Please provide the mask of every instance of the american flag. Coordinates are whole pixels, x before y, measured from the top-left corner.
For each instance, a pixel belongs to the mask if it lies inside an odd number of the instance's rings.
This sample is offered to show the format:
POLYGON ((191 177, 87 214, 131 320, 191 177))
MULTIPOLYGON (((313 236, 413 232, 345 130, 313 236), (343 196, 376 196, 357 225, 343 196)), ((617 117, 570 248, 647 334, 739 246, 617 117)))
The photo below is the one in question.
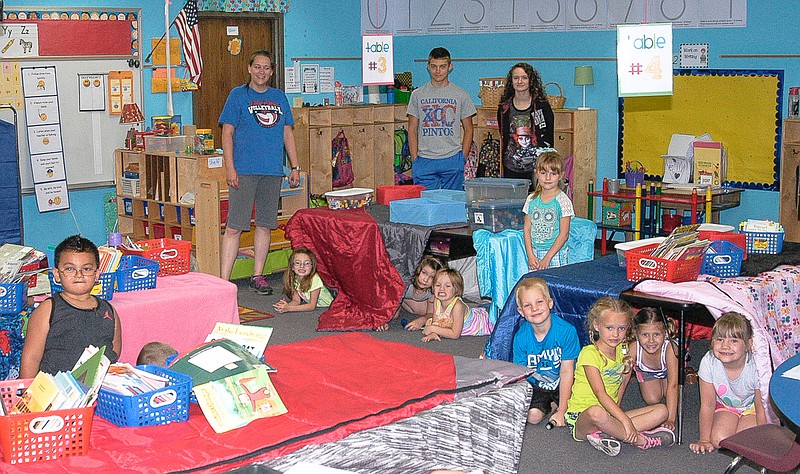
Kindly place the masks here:
POLYGON ((198 20, 197 0, 188 0, 174 21, 179 36, 181 40, 183 52, 191 80, 200 86, 200 78, 203 64, 202 60, 198 20))

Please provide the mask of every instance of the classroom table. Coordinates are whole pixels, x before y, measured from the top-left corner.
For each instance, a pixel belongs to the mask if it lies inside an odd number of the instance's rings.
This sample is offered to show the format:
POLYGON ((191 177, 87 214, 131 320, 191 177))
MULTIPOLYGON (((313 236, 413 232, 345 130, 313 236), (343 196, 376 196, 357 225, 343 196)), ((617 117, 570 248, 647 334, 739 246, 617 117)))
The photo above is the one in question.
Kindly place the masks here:
POLYGON ((154 341, 160 341, 171 345, 180 353, 185 352, 204 341, 217 322, 239 323, 237 288, 235 284, 205 273, 192 272, 181 275, 158 277, 156 288, 147 290, 115 293, 111 302, 118 314, 122 325, 122 347, 119 362, 135 363, 139 352, 144 344, 154 341))
POLYGON ((800 366, 800 352, 783 362, 774 372, 770 381, 770 398, 776 413, 784 424, 800 437, 800 405, 797 394, 800 392, 800 380, 784 376, 787 371, 800 366))

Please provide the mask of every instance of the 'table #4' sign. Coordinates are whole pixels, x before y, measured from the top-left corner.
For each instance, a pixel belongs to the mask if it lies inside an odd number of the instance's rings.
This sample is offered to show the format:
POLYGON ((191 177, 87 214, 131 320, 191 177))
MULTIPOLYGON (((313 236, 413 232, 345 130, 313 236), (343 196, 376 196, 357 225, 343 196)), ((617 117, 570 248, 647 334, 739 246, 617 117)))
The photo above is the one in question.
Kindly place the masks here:
POLYGON ((362 38, 362 81, 364 85, 373 85, 394 84, 393 57, 393 36, 389 35, 364 35, 362 38))
POLYGON ((645 96, 672 95, 673 80, 672 59, 672 23, 663 24, 621 25, 617 27, 617 61, 618 91, 620 97, 633 96, 645 96))

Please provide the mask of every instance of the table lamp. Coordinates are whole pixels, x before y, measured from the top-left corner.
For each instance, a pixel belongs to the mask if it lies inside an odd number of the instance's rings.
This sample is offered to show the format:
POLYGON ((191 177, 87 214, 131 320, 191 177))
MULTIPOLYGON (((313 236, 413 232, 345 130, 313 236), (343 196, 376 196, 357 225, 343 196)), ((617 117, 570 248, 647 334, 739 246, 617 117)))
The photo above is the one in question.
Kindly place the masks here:
POLYGON ((574 76, 574 84, 577 85, 583 86, 583 105, 577 108, 580 110, 587 110, 591 108, 586 106, 586 85, 594 85, 593 75, 593 71, 592 66, 576 66, 574 76))
POLYGON ((136 103, 125 103, 120 116, 120 124, 132 124, 131 128, 126 136, 125 143, 126 148, 133 149, 135 142, 134 134, 138 129, 138 124, 145 121, 144 117, 139 107, 136 103))

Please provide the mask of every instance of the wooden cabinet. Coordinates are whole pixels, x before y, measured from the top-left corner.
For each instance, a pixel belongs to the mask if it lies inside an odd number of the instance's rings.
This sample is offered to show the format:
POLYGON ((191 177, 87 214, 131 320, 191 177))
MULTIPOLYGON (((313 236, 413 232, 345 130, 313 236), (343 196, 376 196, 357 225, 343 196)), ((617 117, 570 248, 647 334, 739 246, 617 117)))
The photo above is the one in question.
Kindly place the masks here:
MULTIPOLYGON (((583 196, 590 180, 595 180, 597 165, 597 111, 593 109, 586 110, 566 109, 556 109, 554 113, 554 147, 565 159, 573 155, 573 178, 570 186, 573 191, 573 204, 576 216, 587 218, 589 201, 583 196)), ((490 134, 496 138, 500 138, 496 115, 497 108, 479 108, 475 121, 475 130, 474 139, 479 148, 486 137, 490 134)))
POLYGON ((800 119, 785 119, 783 125, 783 134, 780 179, 780 221, 785 231, 784 240, 792 242, 800 242, 800 119))
POLYGON ((340 131, 344 132, 349 146, 355 179, 352 187, 363 187, 375 189, 377 186, 394 184, 394 130, 407 124, 405 112, 408 104, 382 104, 344 107, 320 107, 293 109, 295 120, 295 134, 298 147, 298 158, 302 168, 308 170, 309 178, 309 189, 312 194, 323 194, 332 189, 332 157, 331 142, 340 131))

